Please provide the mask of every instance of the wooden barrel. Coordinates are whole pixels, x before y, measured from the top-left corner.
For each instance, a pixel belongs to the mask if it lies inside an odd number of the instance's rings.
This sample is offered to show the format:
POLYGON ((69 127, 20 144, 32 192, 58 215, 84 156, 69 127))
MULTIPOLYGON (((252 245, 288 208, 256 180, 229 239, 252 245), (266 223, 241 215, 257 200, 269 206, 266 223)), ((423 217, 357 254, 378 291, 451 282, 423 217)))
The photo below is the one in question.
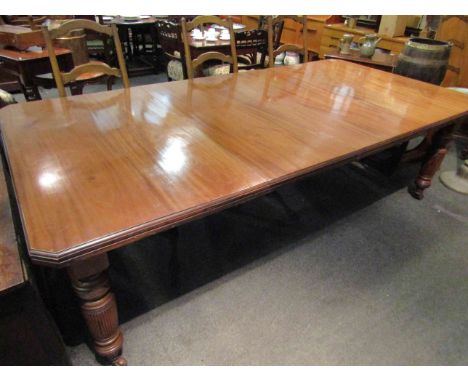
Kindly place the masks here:
POLYGON ((55 46, 71 50, 74 66, 77 66, 89 62, 89 55, 87 46, 86 41, 86 33, 83 29, 71 30, 66 36, 56 38, 55 42, 55 46))
POLYGON ((442 83, 444 77, 446 72, 450 54, 451 44, 442 41, 420 38, 410 38, 399 57, 394 73, 438 85, 442 83))

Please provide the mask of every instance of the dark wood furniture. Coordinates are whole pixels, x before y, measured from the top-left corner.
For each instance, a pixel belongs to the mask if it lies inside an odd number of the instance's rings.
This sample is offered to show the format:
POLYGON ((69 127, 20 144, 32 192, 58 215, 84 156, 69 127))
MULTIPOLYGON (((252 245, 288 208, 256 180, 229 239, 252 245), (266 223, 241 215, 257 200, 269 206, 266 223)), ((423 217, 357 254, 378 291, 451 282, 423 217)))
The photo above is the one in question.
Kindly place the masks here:
POLYGON ((42 29, 47 46, 48 51, 54 77, 58 92, 61 97, 66 97, 65 85, 77 83, 78 89, 82 89, 82 83, 98 77, 107 76, 121 77, 124 88, 129 88, 129 82, 125 63, 117 29, 115 25, 109 26, 102 25, 90 20, 79 19, 75 20, 70 20, 65 22, 56 28, 51 30, 44 26, 42 29), (90 30, 103 35, 112 37, 119 67, 110 67, 107 63, 96 61, 92 61, 75 66, 71 71, 64 73, 60 70, 59 64, 55 53, 54 40, 71 32, 79 29, 90 30))
POLYGON ((436 86, 341 60, 323 60, 306 64, 247 71, 231 75, 162 83, 81 96, 12 105, 0 110, 0 123, 3 146, 15 192, 14 197, 19 209, 30 258, 38 265, 67 268, 74 289, 81 301, 83 314, 94 339, 97 355, 122 365, 122 334, 118 324, 116 304, 107 275, 108 251, 272 191, 277 187, 311 173, 359 159, 433 130, 436 137, 421 168, 412 192, 418 198, 429 185, 446 152, 452 129, 468 116, 468 96, 436 86), (146 110, 155 114, 144 117, 135 110, 146 110), (117 107, 109 107, 110 99, 117 107))
POLYGON ((56 327, 37 292, 26 265, 22 260, 20 256, 8 193, 2 166, 0 166, 0 366, 47 365, 70 365, 62 340, 56 327))
MULTIPOLYGON (((230 54, 231 47, 231 43, 229 39, 229 41, 217 39, 216 41, 197 40, 189 35, 188 38, 192 59, 197 57, 199 55, 204 53, 208 51, 215 51, 220 52, 226 55, 230 54)), ((245 50, 236 47, 236 51, 238 56, 251 51, 250 47, 245 50)), ((234 34, 245 32, 243 31, 235 30, 234 34)))
POLYGON ((265 59, 268 52, 268 34, 266 30, 258 29, 234 33, 236 49, 238 53, 238 61, 241 69, 257 69, 265 67, 265 59))
MULTIPOLYGON (((46 50, 40 50, 29 48, 28 50, 22 51, 10 49, 0 49, 0 71, 11 75, 18 79, 23 93, 27 101, 33 101, 41 99, 35 78, 39 75, 50 73, 52 70, 48 54, 46 50)), ((71 52, 67 49, 59 48, 55 48, 55 54, 61 70, 66 71, 70 71, 73 67, 73 61, 71 52)))
POLYGON ((287 52, 295 52, 299 53, 303 63, 310 61, 307 46, 307 20, 306 16, 276 16, 278 17, 267 16, 268 36, 268 44, 269 66, 273 67, 275 63, 275 59, 279 54, 287 52), (276 35, 275 30, 276 26, 288 19, 294 21, 300 25, 302 30, 302 46, 288 43, 275 47, 275 43, 274 39, 276 35))
POLYGON ((19 50, 25 50, 32 46, 45 46, 45 42, 43 38, 42 32, 39 30, 32 30, 31 28, 19 26, 4 24, 6 25, 0 25, 0 45, 15 48, 19 50))
POLYGON ((165 59, 164 63, 166 68, 169 80, 172 79, 169 73, 168 66, 171 61, 174 61, 173 64, 177 62, 182 75, 177 77, 187 78, 187 77, 184 53, 184 47, 182 39, 182 31, 180 23, 177 23, 166 20, 158 20, 156 23, 157 40, 160 45, 164 55, 165 59))
POLYGON ((338 49, 325 54, 324 57, 326 59, 336 59, 348 61, 356 63, 385 71, 392 72, 396 65, 398 59, 398 55, 383 52, 377 48, 375 54, 371 58, 363 57, 360 55, 359 51, 353 51, 349 54, 341 54, 338 49))
MULTIPOLYGON (((238 68, 237 55, 232 20, 223 20, 216 16, 198 16, 188 23, 183 17, 181 21, 182 33, 182 40, 183 38, 187 75, 190 80, 195 76, 195 70, 206 62, 215 60, 230 64, 230 71, 237 74, 238 68), (229 42, 230 50, 229 54, 222 53, 216 50, 205 52, 192 59, 190 32, 196 28, 204 27, 206 25, 212 25, 214 24, 222 26, 229 30, 230 38, 229 42)), ((215 44, 220 41, 218 39, 215 44)), ((202 42, 206 44, 206 40, 202 42)))
POLYGON ((142 16, 134 20, 129 20, 117 15, 112 19, 111 24, 115 24, 118 29, 120 38, 124 48, 128 69, 129 76, 134 76, 148 74, 156 73, 158 64, 155 56, 157 43, 155 24, 158 19, 154 17, 146 17, 142 16), (150 50, 146 49, 148 45, 152 46, 150 50))

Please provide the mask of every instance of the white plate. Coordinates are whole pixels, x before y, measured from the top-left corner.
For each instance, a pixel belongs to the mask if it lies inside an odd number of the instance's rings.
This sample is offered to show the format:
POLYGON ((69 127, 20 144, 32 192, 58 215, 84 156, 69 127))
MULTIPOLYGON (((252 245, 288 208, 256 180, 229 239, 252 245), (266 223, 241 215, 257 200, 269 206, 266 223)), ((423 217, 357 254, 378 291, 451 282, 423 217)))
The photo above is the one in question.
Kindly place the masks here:
POLYGON ((147 15, 143 15, 139 17, 142 19, 148 19, 152 16, 147 15))
POLYGON ((193 36, 193 39, 197 41, 200 41, 205 40, 206 37, 202 35, 198 36, 193 36))
POLYGON ((229 41, 230 40, 230 36, 225 37, 221 37, 220 35, 219 39, 223 41, 229 41))
POLYGON ((206 41, 211 42, 216 42, 217 40, 217 38, 215 37, 210 37, 208 38, 207 36, 206 41))

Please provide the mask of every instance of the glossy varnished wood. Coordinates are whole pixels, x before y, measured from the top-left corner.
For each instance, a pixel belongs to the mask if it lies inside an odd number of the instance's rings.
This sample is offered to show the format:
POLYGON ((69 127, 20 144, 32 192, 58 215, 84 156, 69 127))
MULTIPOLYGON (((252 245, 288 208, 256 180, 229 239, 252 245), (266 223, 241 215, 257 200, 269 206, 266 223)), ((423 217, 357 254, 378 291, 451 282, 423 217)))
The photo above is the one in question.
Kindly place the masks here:
POLYGON ((312 63, 220 76, 136 87, 128 89, 10 106, 0 111, 1 130, 31 257, 35 262, 50 265, 67 265, 77 259, 100 253, 252 197, 287 181, 328 166, 363 156, 431 129, 440 127, 467 115, 468 97, 446 89, 344 61, 327 60, 312 63))
POLYGON ((34 31, 31 29, 26 27, 11 25, 0 25, 0 45, 12 47, 23 50, 35 45, 40 46, 46 46, 41 32, 36 30, 34 31))
POLYGON ((23 284, 25 281, 24 271, 17 245, 15 229, 14 228, 8 192, 3 171, 3 168, 0 168, 0 295, 8 291, 23 284))
MULTIPOLYGON (((65 85, 80 79, 84 75, 91 73, 102 75, 121 77, 124 88, 130 87, 124 58, 117 28, 115 24, 109 27, 89 20, 74 19, 76 20, 69 20, 60 25, 56 29, 49 30, 48 26, 41 26, 47 46, 52 69, 58 92, 61 97, 66 97, 65 85), (82 63, 74 68, 70 72, 62 73, 55 53, 54 39, 63 36, 72 31, 81 29, 86 30, 90 30, 101 35, 105 35, 112 37, 119 67, 110 67, 107 63, 101 62, 90 62, 82 63)), ((87 50, 84 55, 87 56, 87 50)))

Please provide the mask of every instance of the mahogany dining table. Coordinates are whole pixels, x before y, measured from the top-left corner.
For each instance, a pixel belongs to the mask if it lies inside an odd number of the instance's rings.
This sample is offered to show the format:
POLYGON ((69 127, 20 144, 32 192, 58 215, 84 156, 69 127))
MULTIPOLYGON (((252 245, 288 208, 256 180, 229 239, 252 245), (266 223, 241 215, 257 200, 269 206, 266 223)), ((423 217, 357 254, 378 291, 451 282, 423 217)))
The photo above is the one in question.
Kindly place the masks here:
POLYGON ((306 64, 243 72, 220 76, 140 86, 127 89, 12 105, 0 110, 1 138, 7 176, 11 182, 30 259, 37 265, 52 267, 66 267, 74 290, 81 303, 81 310, 93 339, 98 358, 119 365, 127 364, 122 354, 123 336, 118 321, 116 302, 107 274, 108 251, 267 193, 282 185, 318 171, 359 159, 433 130, 436 135, 410 192, 420 200, 444 157, 452 130, 468 117, 468 96, 430 84, 341 60, 324 60, 306 64))

